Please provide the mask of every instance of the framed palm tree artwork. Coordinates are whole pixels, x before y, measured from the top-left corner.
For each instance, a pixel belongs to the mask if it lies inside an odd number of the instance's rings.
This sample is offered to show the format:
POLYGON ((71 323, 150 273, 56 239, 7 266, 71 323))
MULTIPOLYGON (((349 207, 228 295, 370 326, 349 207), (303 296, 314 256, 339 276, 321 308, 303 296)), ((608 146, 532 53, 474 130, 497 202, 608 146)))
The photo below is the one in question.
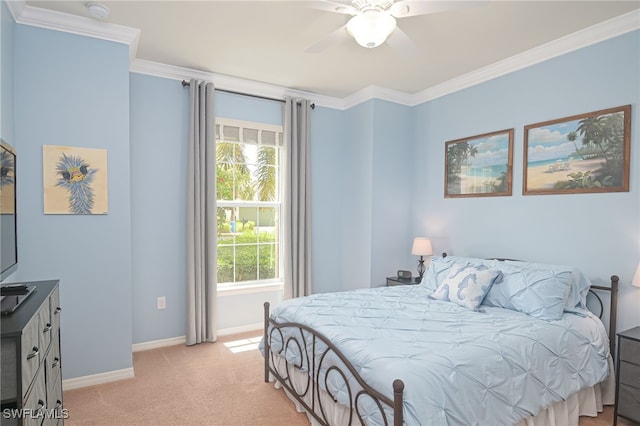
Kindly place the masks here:
POLYGON ((510 196, 512 192, 512 169, 514 128, 498 131, 445 142, 445 198, 495 196, 510 196))
POLYGON ((43 166, 44 214, 80 214, 84 215, 107 214, 108 210, 107 171, 107 150, 101 149, 43 145, 43 166))
POLYGON ((524 160, 523 195, 622 192, 629 192, 631 105, 617 107, 524 126, 524 160))

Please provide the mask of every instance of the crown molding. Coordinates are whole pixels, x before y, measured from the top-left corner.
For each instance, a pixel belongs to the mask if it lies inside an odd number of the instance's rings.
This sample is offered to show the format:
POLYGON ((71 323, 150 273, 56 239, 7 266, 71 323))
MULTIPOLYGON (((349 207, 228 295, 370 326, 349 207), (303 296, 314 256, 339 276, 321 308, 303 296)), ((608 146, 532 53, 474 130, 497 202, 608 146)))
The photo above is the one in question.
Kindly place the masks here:
POLYGON ((21 24, 30 25, 122 43, 129 45, 130 67, 131 72, 179 80, 195 78, 214 82, 217 87, 249 94, 278 98, 289 96, 306 98, 319 105, 336 109, 347 109, 372 99, 378 99, 409 106, 415 106, 522 69, 573 51, 629 32, 640 29, 640 10, 636 10, 565 36, 519 54, 412 94, 402 92, 376 86, 369 86, 359 90, 344 98, 336 98, 245 79, 138 59, 135 57, 140 36, 139 29, 99 21, 92 19, 34 7, 26 5, 25 0, 10 0, 6 3, 16 22, 21 24))
POLYGON ((629 32, 640 29, 640 10, 635 10, 552 41, 506 59, 478 69, 474 71, 426 89, 415 94, 411 103, 414 106, 505 75, 536 64, 629 32))
POLYGON ((129 46, 129 55, 130 61, 134 60, 137 52, 137 48, 140 36, 141 30, 121 25, 104 22, 85 17, 78 16, 51 10, 26 5, 24 0, 12 0, 6 2, 11 12, 16 23, 75 34, 125 44, 129 46))
POLYGON ((321 106, 337 109, 345 109, 344 104, 344 100, 316 94, 309 92, 295 90, 284 87, 246 79, 176 66, 138 59, 135 59, 130 66, 130 72, 177 80, 185 80, 196 79, 208 81, 212 81, 217 88, 249 94, 256 95, 278 99, 283 99, 287 97, 305 98, 321 106))

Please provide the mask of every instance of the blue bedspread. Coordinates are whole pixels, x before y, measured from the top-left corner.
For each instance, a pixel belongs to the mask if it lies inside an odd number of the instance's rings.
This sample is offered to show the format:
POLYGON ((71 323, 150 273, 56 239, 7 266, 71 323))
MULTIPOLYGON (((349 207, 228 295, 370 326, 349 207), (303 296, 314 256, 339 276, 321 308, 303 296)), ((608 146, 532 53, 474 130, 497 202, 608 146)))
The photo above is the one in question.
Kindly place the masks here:
MULTIPOLYGON (((393 398, 392 381, 399 378, 405 382, 404 407, 405 425, 512 425, 581 389, 598 383, 607 378, 609 349, 606 331, 600 320, 591 314, 577 315, 565 313, 559 321, 544 321, 522 313, 500 308, 482 307, 480 312, 474 312, 449 302, 429 300, 429 291, 421 285, 365 289, 348 292, 319 294, 285 301, 272 309, 271 318, 280 323, 289 321, 308 325, 330 339, 351 362, 365 381, 388 397, 393 398)), ((337 390, 338 401, 345 404, 348 394, 337 390)), ((294 350, 287 353, 288 361, 298 361, 294 350)))

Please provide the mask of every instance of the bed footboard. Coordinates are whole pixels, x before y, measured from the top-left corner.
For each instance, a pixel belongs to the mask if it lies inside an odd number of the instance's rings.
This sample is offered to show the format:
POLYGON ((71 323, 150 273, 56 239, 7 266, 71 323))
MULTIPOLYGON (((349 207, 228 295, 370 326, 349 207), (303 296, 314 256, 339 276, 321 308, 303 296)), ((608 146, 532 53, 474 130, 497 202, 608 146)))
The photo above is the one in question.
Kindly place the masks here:
POLYGON ((278 323, 271 319, 269 311, 270 303, 264 302, 264 338, 265 382, 269 382, 271 375, 288 391, 289 395, 297 400, 317 422, 323 425, 330 426, 325 405, 327 400, 320 397, 323 392, 328 394, 333 404, 339 404, 336 396, 330 391, 329 381, 341 380, 348 394, 349 406, 345 408, 350 412, 348 424, 352 424, 354 414, 362 425, 366 424, 359 402, 365 399, 373 402, 382 424, 398 426, 403 425, 403 401, 404 383, 400 380, 396 380, 392 383, 394 396, 392 400, 367 384, 360 376, 354 367, 329 339, 308 326, 297 323, 278 323), (292 380, 290 368, 305 369, 309 379, 303 389, 297 389, 292 380), (287 351, 295 351, 301 361, 294 363, 287 360, 287 351), (284 367, 278 367, 275 357, 280 356, 284 363, 284 367), (340 365, 329 364, 327 359, 340 359, 340 365), (274 353, 274 338, 279 347, 274 353), (389 411, 393 412, 393 417, 389 416, 389 411), (290 331, 285 335, 284 330, 290 331))

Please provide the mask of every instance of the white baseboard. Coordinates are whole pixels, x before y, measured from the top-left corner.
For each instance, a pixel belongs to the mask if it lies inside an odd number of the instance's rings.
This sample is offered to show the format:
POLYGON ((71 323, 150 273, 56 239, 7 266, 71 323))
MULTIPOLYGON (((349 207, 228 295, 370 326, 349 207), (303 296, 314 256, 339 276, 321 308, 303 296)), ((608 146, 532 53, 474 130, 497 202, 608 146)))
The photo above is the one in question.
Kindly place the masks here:
MULTIPOLYGON (((62 384, 63 390, 69 390, 102 384, 125 379, 135 378, 134 368, 129 368, 91 375, 63 380, 62 384)), ((186 343, 186 336, 175 337, 134 344, 132 346, 132 352, 143 351, 163 347, 177 345, 186 343)), ((217 335, 221 337, 231 335, 263 330, 264 323, 258 323, 218 330, 217 335)))
POLYGON ((129 368, 102 373, 85 376, 63 380, 62 383, 63 391, 81 388, 96 385, 102 384, 125 379, 135 378, 134 370, 132 366, 131 368, 129 368))
MULTIPOLYGON (((176 337, 151 341, 133 344, 132 347, 132 352, 136 352, 149 350, 164 347, 182 344, 186 344, 186 336, 179 336, 176 337)), ((264 326, 263 323, 255 323, 242 326, 227 328, 218 330, 217 335, 220 337, 254 331, 262 331, 264 326)))
POLYGON ((132 352, 146 351, 147 350, 176 345, 182 344, 186 343, 186 336, 179 336, 177 337, 157 340, 139 343, 133 344, 132 347, 132 352))

